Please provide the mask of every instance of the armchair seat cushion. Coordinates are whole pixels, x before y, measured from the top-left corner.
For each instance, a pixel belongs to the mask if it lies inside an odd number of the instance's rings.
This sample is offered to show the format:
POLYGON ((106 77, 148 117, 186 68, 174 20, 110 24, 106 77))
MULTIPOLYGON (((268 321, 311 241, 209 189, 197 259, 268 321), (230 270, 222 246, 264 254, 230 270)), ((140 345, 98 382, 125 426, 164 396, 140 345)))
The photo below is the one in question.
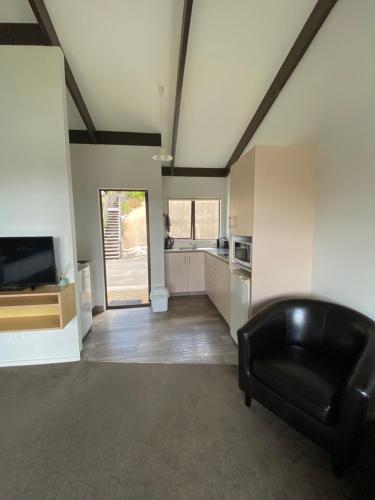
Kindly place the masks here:
POLYGON ((335 424, 337 416, 337 409, 340 393, 344 387, 350 373, 350 367, 339 359, 316 352, 297 346, 288 345, 271 352, 257 359, 253 359, 252 368, 252 374, 270 388, 297 407, 323 423, 331 426, 335 424))

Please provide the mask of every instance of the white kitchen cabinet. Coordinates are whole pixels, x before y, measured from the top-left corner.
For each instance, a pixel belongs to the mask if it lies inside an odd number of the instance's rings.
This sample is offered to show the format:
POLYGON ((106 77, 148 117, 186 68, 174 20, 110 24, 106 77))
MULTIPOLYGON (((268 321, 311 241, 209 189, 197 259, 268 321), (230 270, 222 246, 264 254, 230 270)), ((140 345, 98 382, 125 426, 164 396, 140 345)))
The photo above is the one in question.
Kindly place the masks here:
POLYGON ((170 293, 187 292, 187 258, 186 253, 169 252, 171 253, 165 253, 165 263, 166 285, 170 293))
POLYGON ((216 268, 215 266, 216 258, 206 253, 205 256, 205 289, 207 294, 213 303, 215 301, 216 279, 216 268))
POLYGON ((214 256, 202 251, 186 252, 165 252, 166 285, 170 293, 197 293, 205 291, 226 321, 229 323, 230 309, 230 275, 228 263, 214 256))
POLYGON ((187 290, 190 292, 201 292, 205 290, 204 267, 204 252, 192 252, 187 254, 187 290))
POLYGON ((252 236, 251 309, 251 313, 277 298, 311 294, 311 286, 316 190, 316 151, 314 147, 306 146, 255 146, 232 165, 230 175, 230 235, 252 236))
POLYGON ((253 231, 253 218, 254 196, 254 175, 255 153, 252 149, 248 154, 241 157, 237 162, 232 165, 230 175, 230 205, 229 228, 231 235, 252 237, 253 231))
POLYGON ((205 285, 206 293, 227 322, 229 322, 230 300, 230 282, 229 265, 228 263, 209 254, 205 254, 205 285))
POLYGON ((203 252, 165 252, 165 259, 166 285, 170 293, 195 292, 203 292, 205 288, 204 271, 204 256, 203 252))

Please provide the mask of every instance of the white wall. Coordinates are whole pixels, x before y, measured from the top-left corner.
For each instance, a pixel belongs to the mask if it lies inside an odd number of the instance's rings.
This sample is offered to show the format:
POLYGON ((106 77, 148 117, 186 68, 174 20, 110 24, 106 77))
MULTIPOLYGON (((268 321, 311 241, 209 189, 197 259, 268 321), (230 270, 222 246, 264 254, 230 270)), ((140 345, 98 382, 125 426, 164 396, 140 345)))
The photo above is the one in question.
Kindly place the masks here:
POLYGON ((76 220, 77 250, 79 259, 88 259, 92 261, 93 292, 93 303, 98 306, 105 306, 105 300, 103 258, 100 221, 99 194, 99 189, 115 189, 148 190, 149 198, 151 275, 151 286, 164 285, 163 229, 162 212, 162 196, 161 169, 160 165, 151 159, 157 148, 132 146, 82 145, 71 145, 73 189, 76 220))
MULTIPOLYGON (((0 46, 0 152, 0 236, 53 236, 57 252, 58 271, 64 271, 72 282, 76 281, 76 265, 74 223, 70 177, 70 163, 67 132, 65 79, 63 54, 59 48, 45 47, 22 47, 0 46)), ((0 365, 59 361, 79 359, 79 327, 77 316, 64 329, 39 332, 0 333, 0 365)))
MULTIPOLYGON (((227 236, 227 207, 228 185, 228 177, 183 177, 165 176, 162 181, 163 187, 163 207, 165 214, 168 209, 168 198, 217 198, 221 200, 221 236, 227 236)), ((201 240, 200 246, 213 242, 201 240)), ((182 246, 186 243, 185 240, 179 240, 178 244, 182 246)))
POLYGON ((262 124, 249 146, 256 144, 317 144, 319 148, 319 180, 313 263, 313 293, 318 296, 349 305, 375 318, 375 226, 374 222, 375 212, 375 101, 374 97, 375 79, 374 51, 375 43, 375 2, 371 0, 356 2, 349 0, 339 0, 304 57, 262 124))

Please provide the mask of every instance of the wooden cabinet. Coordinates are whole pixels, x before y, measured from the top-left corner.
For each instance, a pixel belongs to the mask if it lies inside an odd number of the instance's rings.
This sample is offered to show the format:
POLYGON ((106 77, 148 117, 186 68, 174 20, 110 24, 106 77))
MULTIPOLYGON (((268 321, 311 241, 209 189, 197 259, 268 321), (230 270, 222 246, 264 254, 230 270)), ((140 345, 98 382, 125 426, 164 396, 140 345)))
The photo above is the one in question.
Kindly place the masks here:
POLYGON ((165 259, 166 285, 171 293, 194 292, 201 292, 205 290, 204 275, 204 252, 165 252, 165 259))
POLYGON ((230 295, 230 283, 229 264, 216 257, 206 253, 205 258, 205 287, 207 294, 227 322, 229 323, 230 295))
POLYGON ((251 150, 249 154, 242 157, 232 166, 230 174, 230 203, 229 230, 232 235, 243 236, 252 236, 253 232, 253 218, 254 196, 254 182, 255 160, 255 151, 251 150))
POLYGON ((54 286, 43 286, 39 287, 34 290, 26 290, 19 292, 0 292, 0 332, 47 330, 64 328, 76 315, 75 291, 74 284, 70 284, 64 287, 54 286))

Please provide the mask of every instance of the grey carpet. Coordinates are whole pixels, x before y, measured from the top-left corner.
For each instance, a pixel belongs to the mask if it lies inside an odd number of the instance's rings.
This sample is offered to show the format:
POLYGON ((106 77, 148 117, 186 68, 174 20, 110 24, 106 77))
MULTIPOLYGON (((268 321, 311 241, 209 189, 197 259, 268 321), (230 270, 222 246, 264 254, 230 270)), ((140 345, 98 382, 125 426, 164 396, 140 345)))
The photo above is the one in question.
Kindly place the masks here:
POLYGON ((373 473, 366 464, 356 468, 341 482, 331 474, 328 455, 257 403, 250 410, 244 406, 241 393, 237 387, 236 367, 221 365, 136 365, 81 362, 70 364, 29 367, 6 368, 0 369, 0 497, 8 500, 15 499, 190 499, 325 500, 374 498, 369 478, 373 473))

